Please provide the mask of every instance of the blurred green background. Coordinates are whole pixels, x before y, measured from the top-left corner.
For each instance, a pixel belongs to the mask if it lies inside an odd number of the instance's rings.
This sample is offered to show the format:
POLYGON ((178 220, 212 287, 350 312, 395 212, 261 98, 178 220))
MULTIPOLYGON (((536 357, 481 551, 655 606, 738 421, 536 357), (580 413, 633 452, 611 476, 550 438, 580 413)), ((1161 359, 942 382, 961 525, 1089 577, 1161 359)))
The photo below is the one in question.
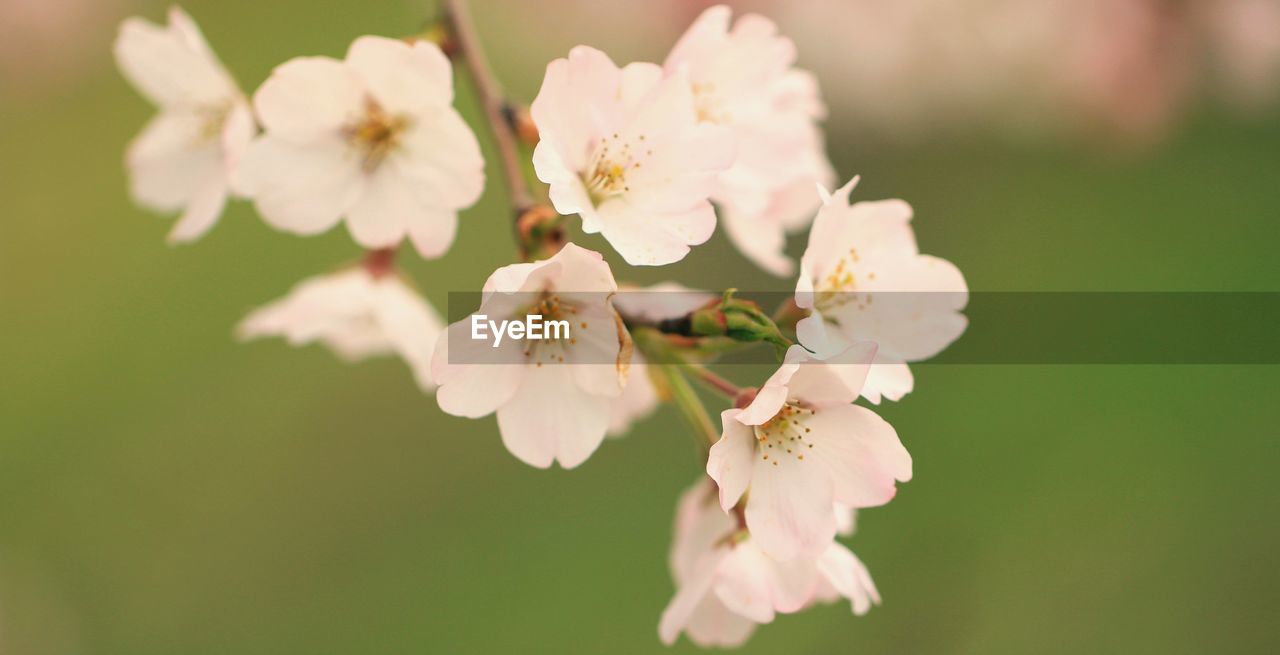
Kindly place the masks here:
MULTIPOLYGON (((0 652, 9 655, 107 653, 123 655, 437 652, 660 653, 656 622, 673 589, 665 565, 674 500, 700 470, 677 413, 667 408, 624 439, 608 441, 580 470, 535 471, 504 452, 493 419, 470 421, 443 415, 396 360, 345 366, 317 346, 296 351, 276 341, 236 345, 231 328, 249 308, 282 294, 297 280, 359 256, 344 230, 304 240, 271 231, 238 202, 209 236, 190 247, 165 246, 169 223, 129 204, 121 161, 124 146, 153 112, 118 76, 108 54, 117 21, 131 12, 162 20, 162 3, 114 4, 75 41, 90 54, 71 82, 0 90, 0 524, 0 652)), ((846 604, 812 609, 760 629, 743 653, 1264 653, 1280 651, 1280 447, 1280 368, 1264 366, 938 366, 917 366, 917 393, 882 409, 914 455, 916 475, 889 507, 864 512, 851 547, 868 563, 885 605, 854 619, 846 604)), ((1277 215, 1280 121, 1274 114, 1234 118, 1205 105, 1160 143, 1133 150, 1063 138, 1027 142, 963 133, 905 144, 862 139, 832 111, 830 152, 842 176, 863 174, 858 198, 905 197, 915 206, 922 249, 957 262, 975 290, 1280 290, 1277 215)), ((427 11, 408 2, 200 0, 185 4, 246 90, 256 87, 276 64, 301 53, 340 56, 354 36, 413 32, 427 11)), ((443 307, 448 291, 473 290, 513 253, 501 190, 496 184, 464 218, 451 255, 430 263, 401 257, 432 301, 443 307)), ((585 26, 510 24, 486 2, 475 9, 497 68, 518 97, 532 98, 545 62, 581 41, 612 49, 585 26)), ((701 288, 789 289, 793 283, 753 271, 719 234, 680 264, 660 270, 632 270, 613 257, 617 277, 643 283, 673 278, 701 288)), ((660 59, 671 43, 667 37, 627 42, 625 55, 660 59)), ((749 385, 761 372, 735 368, 725 374, 749 385)))

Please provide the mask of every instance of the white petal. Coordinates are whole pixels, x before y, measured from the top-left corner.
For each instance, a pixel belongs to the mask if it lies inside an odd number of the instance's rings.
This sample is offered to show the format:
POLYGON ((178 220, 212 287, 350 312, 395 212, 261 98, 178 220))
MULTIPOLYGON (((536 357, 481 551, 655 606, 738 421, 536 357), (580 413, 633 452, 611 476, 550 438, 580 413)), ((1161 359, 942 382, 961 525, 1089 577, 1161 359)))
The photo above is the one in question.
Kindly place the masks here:
MULTIPOLYGON (((812 456, 802 460, 795 456, 775 449, 763 449, 755 458, 746 510, 746 521, 755 543, 772 558, 783 561, 803 555, 817 555, 835 538, 836 524, 832 506, 835 499, 831 475, 812 456), (763 458, 767 453, 772 453, 768 460, 763 458)), ((817 449, 807 449, 809 454, 817 449)))
POLYGON ((417 201, 409 181, 402 178, 397 171, 386 167, 381 167, 371 173, 367 173, 363 191, 347 213, 347 226, 355 242, 366 248, 374 249, 397 246, 407 233, 409 225, 424 212, 424 207, 417 201))
POLYGON ((217 139, 206 136, 204 121, 198 114, 185 112, 163 112, 152 120, 130 144, 125 158, 130 175, 130 191, 135 201, 146 207, 162 211, 172 211, 184 207, 212 181, 225 179, 222 153, 217 139))
POLYGON ((704 648, 735 648, 745 643, 755 630, 756 622, 731 611, 717 596, 709 594, 703 597, 703 601, 697 605, 686 621, 685 632, 693 643, 704 648))
POLYGON ((419 295, 393 274, 374 283, 374 302, 372 307, 375 318, 401 357, 408 363, 420 387, 425 391, 433 390, 436 385, 430 374, 431 361, 437 341, 444 328, 443 322, 438 313, 419 295))
POLYGON ((524 380, 512 398, 496 410, 503 442, 511 453, 526 463, 539 468, 547 468, 555 461, 568 470, 586 461, 603 440, 608 420, 608 399, 586 393, 572 382, 571 365, 547 365, 539 367, 528 367, 524 380))
MULTIPOLYGON (((568 58, 554 60, 549 64, 541 87, 530 108, 531 116, 539 131, 541 143, 557 150, 558 158, 543 157, 543 163, 554 162, 575 174, 585 168, 596 139, 615 131, 620 119, 621 71, 603 52, 584 46, 579 46, 570 51, 568 58)), ((543 175, 552 171, 540 166, 538 171, 541 180, 551 182, 543 175)))
POLYGON ((449 60, 435 44, 420 39, 411 45, 401 40, 375 36, 362 36, 354 41, 346 55, 346 64, 359 74, 376 101, 386 110, 396 113, 414 113, 429 107, 442 107, 450 105, 453 99, 452 70, 449 60))
POLYGON ((438 339, 431 362, 431 378, 440 386, 436 395, 438 405, 445 413, 474 419, 492 413, 511 399, 520 386, 529 367, 511 363, 518 354, 517 342, 507 340, 498 348, 491 348, 486 345, 480 348, 472 347, 477 343, 470 338, 470 319, 449 325, 438 339), (458 352, 451 357, 451 341, 458 345, 458 352))
POLYGON ((458 214, 452 210, 431 207, 425 209, 416 216, 408 228, 410 239, 419 255, 426 259, 434 259, 442 256, 448 251, 455 239, 458 223, 458 214))
MULTIPOLYGON (((868 507, 882 505, 892 499, 896 493, 895 481, 910 481, 912 474, 912 460, 893 428, 871 410, 855 405, 837 405, 817 409, 816 413, 804 419, 804 426, 812 431, 808 436, 815 447, 808 449, 809 458, 829 472, 828 478, 833 484, 834 499, 852 507, 868 507)), ((753 479, 751 498, 755 499, 756 484, 753 479)))
POLYGON ((862 389, 862 396, 874 404, 879 404, 882 397, 892 401, 897 401, 913 390, 914 382, 913 376, 908 365, 893 358, 884 358, 877 356, 876 363, 871 366, 862 389))
POLYGON ((731 611, 758 623, 770 623, 775 614, 769 567, 770 563, 760 550, 748 544, 741 544, 731 550, 730 555, 724 558, 719 567, 719 574, 714 586, 715 594, 731 611))
POLYGON ((302 143, 322 138, 338 136, 343 127, 359 119, 365 112, 365 89, 357 74, 341 62, 327 57, 299 57, 291 60, 277 67, 254 95, 254 108, 265 129, 276 138, 302 143))
POLYGON ((122 23, 114 47, 116 60, 123 73, 138 90, 154 103, 162 107, 194 109, 203 106, 219 106, 239 94, 234 83, 208 47, 203 37, 188 16, 175 7, 170 14, 170 26, 162 27, 139 18, 129 18, 122 23))
POLYGON ((359 197, 366 179, 356 158, 349 156, 346 144, 338 138, 302 145, 280 140, 269 134, 260 137, 252 143, 242 159, 237 179, 242 193, 253 200, 259 213, 266 222, 276 228, 300 234, 316 234, 331 228, 359 197))
POLYGON ((401 146, 385 163, 397 168, 404 177, 412 182, 420 201, 426 205, 455 209, 469 207, 480 197, 485 183, 484 163, 476 136, 457 111, 450 107, 427 108, 415 116, 413 124, 403 133, 401 146))
POLYGON ((706 468, 707 473, 717 484, 719 491, 719 501, 724 512, 729 512, 736 505, 751 482, 756 441, 753 430, 735 419, 742 411, 738 409, 728 409, 721 412, 722 434, 719 440, 711 447, 706 468))
POLYGON ((216 222, 225 207, 228 195, 227 180, 211 175, 198 190, 169 234, 167 239, 171 243, 190 242, 204 235, 216 222))
POLYGON ((863 563, 847 548, 837 543, 828 548, 818 560, 818 566, 824 577, 840 595, 850 599, 853 613, 860 616, 866 614, 872 606, 880 604, 881 599, 868 571, 863 563))
POLYGON ((877 351, 876 343, 856 342, 842 351, 823 360, 812 358, 804 359, 796 372, 788 382, 789 397, 816 406, 851 403, 857 399, 877 351))
POLYGON ((709 554, 698 563, 689 577, 679 587, 675 595, 664 610, 660 619, 659 628, 660 640, 667 645, 672 645, 687 625, 698 606, 704 602, 710 592, 720 560, 725 555, 721 554, 709 554))
POLYGON ((771 274, 781 277, 790 276, 794 270, 795 262, 784 254, 786 240, 783 225, 779 222, 770 220, 761 214, 745 211, 731 200, 719 194, 715 199, 720 203, 721 214, 728 236, 737 249, 758 266, 771 274))
POLYGON ((660 214, 652 213, 647 209, 620 199, 604 203, 595 213, 601 233, 628 263, 635 266, 656 266, 669 264, 683 259, 694 245, 704 243, 715 229, 715 212, 709 201, 698 204, 688 211, 660 214))

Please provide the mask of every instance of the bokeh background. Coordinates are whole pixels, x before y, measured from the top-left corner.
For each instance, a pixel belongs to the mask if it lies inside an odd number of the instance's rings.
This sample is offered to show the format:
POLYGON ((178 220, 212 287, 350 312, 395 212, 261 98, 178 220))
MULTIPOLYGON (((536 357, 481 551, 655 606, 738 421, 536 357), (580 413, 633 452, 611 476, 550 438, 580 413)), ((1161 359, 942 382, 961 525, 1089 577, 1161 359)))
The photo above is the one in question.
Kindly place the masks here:
MULTIPOLYGON (((235 203, 212 234, 190 247, 165 246, 169 222, 130 205, 121 163, 124 146, 153 112, 118 76, 108 52, 118 21, 131 13, 162 20, 163 3, 126 0, 0 0, 0 576, 0 653, 7 655, 373 653, 660 653, 655 624, 673 589, 665 566, 675 497, 700 474, 695 449, 674 411, 664 410, 624 439, 609 441, 579 470, 536 471, 504 452, 493 423, 444 416, 396 360, 346 366, 318 347, 294 350, 277 341, 236 345, 231 328, 249 308, 282 294, 297 280, 359 256, 343 230, 304 240, 268 230, 245 203, 235 203)), ((1276 37, 1266 19, 1275 2, 838 2, 752 3, 797 39, 803 63, 817 70, 831 105, 829 151, 842 177, 863 174, 857 197, 909 199, 923 250, 955 260, 975 290, 1279 290, 1280 115, 1274 106, 1276 37), (1210 10, 1230 3, 1254 6, 1232 20, 1210 10), (1037 16, 1035 6, 1073 11, 1037 16)), ((871 566, 885 604, 859 619, 840 604, 783 617, 758 631, 744 653, 1272 653, 1280 650, 1280 403, 1280 370, 1273 366, 935 366, 917 366, 917 393, 882 408, 915 457, 916 475, 889 507, 864 512, 851 546, 871 566)), ((599 46, 619 60, 660 60, 700 3, 475 0, 473 9, 498 71, 516 98, 532 99, 547 61, 581 42, 599 46)), ((404 0, 191 0, 185 4, 242 87, 253 90, 277 63, 304 53, 340 56, 356 35, 414 33, 433 8, 404 0)), ((502 191, 496 184, 463 218, 456 247, 443 261, 402 260, 433 302, 476 287, 513 253, 502 191)), ((676 267, 634 270, 614 260, 617 277, 638 282, 677 279, 694 287, 787 290, 793 283, 756 272, 718 235, 676 267)), ((743 367, 724 373, 749 385, 761 372, 743 367)))

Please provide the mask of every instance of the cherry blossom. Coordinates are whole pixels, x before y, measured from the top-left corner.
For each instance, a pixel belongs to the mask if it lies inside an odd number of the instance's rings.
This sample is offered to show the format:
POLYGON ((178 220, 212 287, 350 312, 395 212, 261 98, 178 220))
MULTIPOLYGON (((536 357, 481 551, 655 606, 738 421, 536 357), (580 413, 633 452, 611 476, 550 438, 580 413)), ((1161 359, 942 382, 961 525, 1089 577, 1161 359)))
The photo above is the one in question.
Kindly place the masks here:
POLYGON ((485 283, 481 305, 475 314, 497 319, 537 314, 548 320, 570 320, 571 338, 519 341, 510 339, 492 344, 472 339, 472 321, 468 318, 450 325, 436 347, 432 364, 433 375, 441 385, 436 398, 443 412, 474 419, 495 412, 503 443, 513 455, 530 465, 545 469, 557 461, 565 468, 577 467, 595 451, 605 436, 612 404, 622 392, 631 355, 630 339, 609 299, 618 288, 608 265, 598 253, 570 244, 549 259, 499 268, 485 283))
POLYGON ((178 6, 169 10, 169 23, 164 27, 136 17, 123 21, 113 49, 120 70, 141 94, 158 107, 159 113, 128 146, 126 158, 131 194, 138 204, 160 212, 182 212, 168 238, 171 243, 190 242, 204 235, 217 222, 229 197, 231 172, 249 144, 256 129, 247 101, 205 40, 195 22, 178 6))
POLYGON ((692 86, 699 122, 726 126, 733 131, 737 144, 737 157, 732 167, 720 175, 712 199, 719 205, 729 238, 743 254, 768 272, 781 276, 793 274, 794 262, 783 254, 787 232, 803 228, 818 203, 811 193, 815 184, 829 185, 835 180, 816 122, 826 115, 815 78, 795 68, 796 48, 792 40, 778 35, 774 22, 756 14, 743 15, 731 26, 731 8, 721 5, 705 10, 677 43, 663 65, 670 76, 686 73, 692 86))
POLYGON ((862 342, 824 360, 815 359, 801 346, 790 347, 781 366, 746 406, 722 411, 723 434, 711 449, 706 472, 717 482, 722 509, 730 512, 746 493, 745 520, 754 538, 765 552, 780 561, 822 552, 838 531, 834 502, 857 508, 886 504, 896 493, 895 482, 911 479, 911 459, 892 427, 872 411, 852 404, 859 394, 861 381, 875 356, 875 345, 862 342))
POLYGON ((756 540, 717 506, 713 486, 702 481, 685 491, 678 504, 669 564, 678 590, 660 618, 659 637, 665 644, 672 645, 682 631, 701 647, 735 647, 744 643, 754 631, 756 625, 771 622, 777 613, 793 613, 816 603, 848 598, 855 614, 862 615, 881 600, 864 563, 843 545, 832 541, 815 557, 802 557, 783 562, 772 558, 756 544, 756 540))
POLYGON ((374 273, 361 266, 303 280, 287 296, 254 311, 242 321, 236 332, 244 340, 275 336, 282 337, 295 347, 319 341, 345 361, 357 361, 371 357, 398 354, 410 367, 420 387, 426 392, 436 387, 430 372, 431 355, 444 326, 439 314, 395 272, 374 273))
POLYGON ((682 70, 665 76, 659 66, 637 62, 620 69, 603 52, 582 45, 549 64, 540 90, 530 108, 541 138, 532 158, 538 178, 550 186, 550 198, 556 210, 564 215, 579 214, 586 234, 601 233, 630 265, 662 265, 681 260, 693 246, 705 242, 714 230, 716 218, 708 197, 716 186, 717 175, 730 167, 735 157, 734 135, 726 128, 698 122, 693 88, 682 70))
POLYGON ((913 209, 900 199, 849 204, 849 196, 857 181, 857 177, 833 194, 823 193, 823 204, 812 227, 796 291, 796 304, 813 312, 796 326, 800 343, 821 355, 838 352, 856 340, 874 341, 878 346, 876 361, 862 386, 862 395, 877 405, 883 397, 897 401, 913 389, 913 377, 906 363, 934 357, 962 334, 968 321, 960 312, 968 301, 968 288, 960 271, 946 260, 919 253, 910 223, 913 209))
POLYGON ((411 44, 393 39, 365 35, 352 44, 344 61, 323 57, 298 57, 278 67, 254 95, 254 106, 265 130, 245 155, 238 178, 239 188, 252 199, 265 221, 279 229, 307 236, 326 231, 344 218, 354 241, 367 248, 390 248, 408 236, 423 257, 438 257, 448 250, 455 237, 458 211, 475 203, 484 185, 483 162, 475 135, 454 108, 451 63, 436 45, 421 40, 411 44))

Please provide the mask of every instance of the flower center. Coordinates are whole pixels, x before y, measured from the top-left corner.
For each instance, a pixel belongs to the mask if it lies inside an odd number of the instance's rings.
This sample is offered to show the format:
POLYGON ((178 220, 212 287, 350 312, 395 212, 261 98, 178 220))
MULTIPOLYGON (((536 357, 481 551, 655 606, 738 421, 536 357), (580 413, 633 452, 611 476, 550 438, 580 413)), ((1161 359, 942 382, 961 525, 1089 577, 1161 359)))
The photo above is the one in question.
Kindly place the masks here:
POLYGON ((565 363, 565 352, 577 343, 577 339, 571 336, 574 330, 588 328, 588 322, 576 320, 577 308, 571 303, 563 301, 558 295, 550 291, 543 291, 536 302, 517 314, 517 319, 529 315, 540 315, 544 324, 553 321, 567 321, 570 325, 568 335, 549 336, 539 339, 529 339, 524 342, 523 355, 528 362, 540 367, 545 363, 565 363))
POLYGON ((709 82, 694 82, 692 88, 697 119, 700 123, 725 124, 731 120, 730 113, 724 108, 722 99, 716 93, 716 88, 714 84, 709 82))
MULTIPOLYGON (((859 289, 858 279, 851 269, 861 260, 856 248, 852 248, 839 260, 829 274, 818 280, 815 286, 814 306, 824 312, 852 303, 856 304, 859 309, 865 309, 871 302, 872 298, 871 294, 861 294, 853 293, 859 289)), ((869 272, 865 275, 869 281, 875 280, 875 272, 869 272)))
POLYGON ((205 144, 216 142, 220 139, 227 120, 232 110, 232 103, 227 103, 204 106, 196 111, 200 124, 197 134, 198 143, 205 144))
POLYGON ((388 113, 373 99, 367 98, 365 102, 365 114, 360 119, 344 128, 343 133, 351 147, 359 153, 362 159, 362 169, 366 172, 373 172, 399 145, 401 136, 410 123, 409 118, 402 116, 394 116, 388 113))
POLYGON ((816 415, 816 409, 806 408, 795 402, 789 400, 776 415, 761 425, 755 426, 754 433, 757 440, 756 451, 763 461, 770 461, 775 467, 782 458, 791 457, 802 462, 805 458, 805 453, 814 447, 812 440, 806 440, 812 430, 804 424, 808 417, 816 415))
POLYGON ((597 206, 610 199, 629 192, 628 175, 631 171, 641 168, 642 161, 653 155, 653 151, 645 145, 646 136, 642 134, 637 136, 634 141, 621 138, 619 134, 615 133, 610 137, 602 139, 593 152, 583 177, 584 184, 593 203, 597 206))

